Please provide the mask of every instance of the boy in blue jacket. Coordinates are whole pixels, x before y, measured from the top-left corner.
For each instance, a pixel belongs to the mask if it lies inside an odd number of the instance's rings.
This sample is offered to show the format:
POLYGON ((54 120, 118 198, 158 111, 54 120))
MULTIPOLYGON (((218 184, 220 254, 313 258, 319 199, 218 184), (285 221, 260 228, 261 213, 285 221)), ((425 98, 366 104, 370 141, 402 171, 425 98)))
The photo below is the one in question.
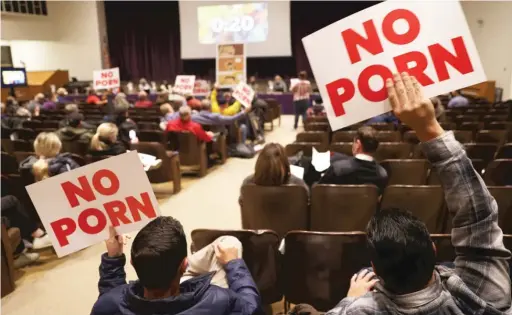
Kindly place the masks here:
POLYGON ((116 236, 115 230, 111 227, 110 238, 106 241, 107 253, 103 254, 100 269, 100 279, 98 284, 100 295, 92 310, 92 315, 111 314, 133 315, 148 314, 192 314, 196 315, 205 314, 215 315, 234 314, 263 314, 260 298, 256 285, 244 261, 238 258, 238 248, 217 246, 215 250, 218 263, 223 265, 229 288, 225 289, 210 283, 215 273, 207 273, 190 279, 180 283, 180 279, 187 267, 187 242, 181 223, 171 217, 158 217, 140 230, 133 242, 131 252, 131 262, 138 276, 139 280, 127 284, 124 268, 126 258, 123 252, 123 241, 121 236, 116 236))

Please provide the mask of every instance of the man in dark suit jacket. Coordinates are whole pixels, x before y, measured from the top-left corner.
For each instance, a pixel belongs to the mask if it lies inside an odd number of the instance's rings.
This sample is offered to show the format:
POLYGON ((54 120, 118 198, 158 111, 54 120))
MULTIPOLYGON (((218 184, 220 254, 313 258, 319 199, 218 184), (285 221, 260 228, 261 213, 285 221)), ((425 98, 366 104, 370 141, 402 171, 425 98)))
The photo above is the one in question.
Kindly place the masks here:
POLYGON ((352 148, 353 157, 344 156, 331 162, 331 165, 318 183, 323 184, 353 185, 372 184, 377 185, 381 194, 387 184, 388 178, 386 170, 376 162, 373 156, 378 147, 379 143, 376 137, 376 130, 369 126, 364 126, 359 128, 355 137, 352 148))

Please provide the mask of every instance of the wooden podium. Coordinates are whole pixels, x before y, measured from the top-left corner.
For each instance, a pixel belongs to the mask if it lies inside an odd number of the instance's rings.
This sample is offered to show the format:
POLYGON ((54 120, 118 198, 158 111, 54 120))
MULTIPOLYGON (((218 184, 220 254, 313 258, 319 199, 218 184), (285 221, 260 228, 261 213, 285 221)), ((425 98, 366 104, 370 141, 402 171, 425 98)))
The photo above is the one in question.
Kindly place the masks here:
MULTIPOLYGON (((67 70, 57 70, 55 71, 27 71, 27 78, 28 86, 15 88, 15 90, 18 101, 25 101, 32 100, 36 94, 43 93, 48 96, 51 95, 51 85, 55 85, 57 89, 69 82, 69 75, 67 70)), ((10 93, 10 88, 1 88, 1 101, 5 102, 10 93)))
POLYGON ((486 81, 475 85, 466 87, 462 89, 462 94, 467 94, 472 96, 479 97, 487 99, 490 103, 494 103, 495 101, 495 91, 496 93, 495 85, 495 81, 486 81))

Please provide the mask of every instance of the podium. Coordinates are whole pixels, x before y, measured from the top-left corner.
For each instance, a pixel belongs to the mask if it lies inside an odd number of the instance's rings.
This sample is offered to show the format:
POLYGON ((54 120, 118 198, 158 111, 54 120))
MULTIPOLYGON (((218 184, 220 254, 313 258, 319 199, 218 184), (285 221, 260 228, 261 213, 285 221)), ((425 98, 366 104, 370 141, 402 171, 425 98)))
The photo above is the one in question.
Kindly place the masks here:
MULTIPOLYGON (((69 82, 69 74, 67 70, 55 70, 53 71, 27 71, 27 80, 28 86, 15 88, 16 96, 19 101, 25 101, 32 100, 36 94, 43 93, 49 97, 51 94, 51 85, 55 85, 57 89, 69 82)), ((10 93, 10 88, 1 88, 1 101, 5 102, 10 93)))

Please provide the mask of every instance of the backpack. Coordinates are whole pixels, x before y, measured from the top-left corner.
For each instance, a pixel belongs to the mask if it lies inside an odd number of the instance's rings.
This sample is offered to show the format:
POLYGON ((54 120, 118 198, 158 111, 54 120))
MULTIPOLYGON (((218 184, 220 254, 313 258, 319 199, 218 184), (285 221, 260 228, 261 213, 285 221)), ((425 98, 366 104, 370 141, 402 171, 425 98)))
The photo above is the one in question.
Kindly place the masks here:
POLYGON ((249 159, 255 156, 256 153, 252 146, 246 144, 240 143, 236 144, 233 144, 228 147, 228 155, 231 157, 236 157, 245 158, 249 159))

